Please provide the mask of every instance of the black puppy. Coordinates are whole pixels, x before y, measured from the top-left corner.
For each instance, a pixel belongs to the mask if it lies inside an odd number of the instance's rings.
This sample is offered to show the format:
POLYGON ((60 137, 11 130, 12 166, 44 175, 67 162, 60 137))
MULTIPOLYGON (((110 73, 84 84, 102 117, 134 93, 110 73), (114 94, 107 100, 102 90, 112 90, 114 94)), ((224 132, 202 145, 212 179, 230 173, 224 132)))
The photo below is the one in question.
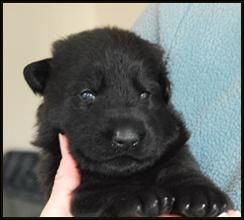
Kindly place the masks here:
POLYGON ((49 194, 51 189, 60 159, 60 150, 58 140, 58 132, 66 133, 70 141, 71 151, 79 165, 83 180, 81 185, 75 190, 72 210, 73 216, 157 216, 164 213, 174 213, 186 216, 215 216, 227 209, 233 207, 232 202, 218 187, 202 174, 196 162, 188 149, 186 142, 190 138, 181 118, 176 112, 170 102, 170 83, 167 77, 167 67, 163 50, 158 46, 142 39, 133 33, 115 28, 101 28, 72 35, 65 39, 55 42, 53 46, 53 57, 32 63, 25 67, 24 74, 26 81, 35 93, 42 95, 44 99, 38 110, 38 135, 34 143, 43 149, 43 160, 41 164, 41 179, 49 194))

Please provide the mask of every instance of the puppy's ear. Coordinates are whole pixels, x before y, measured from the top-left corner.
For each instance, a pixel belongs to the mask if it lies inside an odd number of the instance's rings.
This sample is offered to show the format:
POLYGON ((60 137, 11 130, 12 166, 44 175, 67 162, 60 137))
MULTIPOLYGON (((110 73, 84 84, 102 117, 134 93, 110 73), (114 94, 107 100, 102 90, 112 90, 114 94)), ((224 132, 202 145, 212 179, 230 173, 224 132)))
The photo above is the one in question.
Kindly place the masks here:
POLYGON ((24 77, 26 81, 32 90, 35 94, 43 95, 43 94, 46 84, 48 78, 50 73, 50 63, 51 59, 49 58, 47 59, 46 59, 34 62, 27 65, 24 69, 24 77))
POLYGON ((163 84, 163 97, 166 103, 168 103, 171 97, 171 87, 169 79, 166 77, 165 77, 163 81, 164 81, 163 84))
POLYGON ((163 63, 160 68, 160 80, 162 87, 163 95, 162 95, 165 102, 168 103, 171 97, 171 83, 169 79, 168 78, 168 72, 166 66, 168 64, 164 63, 163 63))

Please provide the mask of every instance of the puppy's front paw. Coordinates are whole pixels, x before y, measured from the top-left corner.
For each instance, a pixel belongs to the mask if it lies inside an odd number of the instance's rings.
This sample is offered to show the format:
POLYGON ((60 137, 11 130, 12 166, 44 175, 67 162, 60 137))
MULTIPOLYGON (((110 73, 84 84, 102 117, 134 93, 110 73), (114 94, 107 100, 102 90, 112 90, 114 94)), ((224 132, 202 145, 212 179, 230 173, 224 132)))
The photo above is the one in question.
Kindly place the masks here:
POLYGON ((131 192, 127 192, 119 195, 114 201, 112 205, 105 213, 111 213, 107 216, 120 217, 129 217, 146 216, 150 217, 151 216, 158 216, 162 214, 169 213, 173 206, 175 200, 173 196, 169 193, 165 191, 160 189, 155 188, 153 189, 148 189, 131 192))
POLYGON ((142 207, 141 214, 143 216, 149 216, 147 217, 154 216, 158 216, 162 214, 166 214, 170 213, 173 207, 174 201, 175 203, 175 198, 169 193, 163 190, 158 188, 155 188, 150 190, 142 192, 140 196, 139 197, 142 203, 142 207))
POLYGON ((209 217, 218 215, 224 211, 233 207, 233 206, 230 200, 224 193, 217 189, 212 187, 206 186, 189 186, 185 187, 180 187, 176 190, 175 190, 174 194, 176 201, 174 205, 173 212, 179 214, 190 217, 204 217, 208 216, 209 217))

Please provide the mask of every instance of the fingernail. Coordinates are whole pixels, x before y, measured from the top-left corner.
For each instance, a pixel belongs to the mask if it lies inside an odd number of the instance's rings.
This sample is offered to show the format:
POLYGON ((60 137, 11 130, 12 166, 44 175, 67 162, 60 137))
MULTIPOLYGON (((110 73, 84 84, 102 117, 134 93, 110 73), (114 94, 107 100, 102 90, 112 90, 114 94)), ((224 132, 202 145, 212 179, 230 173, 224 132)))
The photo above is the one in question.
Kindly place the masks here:
POLYGON ((60 132, 58 135, 60 140, 61 138, 62 140, 63 136, 60 132))

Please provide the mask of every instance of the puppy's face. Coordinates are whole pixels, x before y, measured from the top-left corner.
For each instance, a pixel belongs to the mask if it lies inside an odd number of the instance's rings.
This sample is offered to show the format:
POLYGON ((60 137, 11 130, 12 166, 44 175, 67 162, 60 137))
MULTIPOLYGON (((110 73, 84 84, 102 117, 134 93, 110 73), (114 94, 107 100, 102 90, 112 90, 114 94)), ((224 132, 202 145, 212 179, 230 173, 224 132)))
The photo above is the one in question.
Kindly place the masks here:
POLYGON ((184 126, 173 110, 169 103, 170 91, 166 68, 162 55, 162 51, 154 45, 138 37, 132 33, 115 29, 98 29, 71 36, 67 39, 55 43, 53 49, 53 58, 33 63, 26 67, 25 72, 26 80, 34 91, 44 96, 43 110, 45 108, 45 119, 48 125, 66 134, 69 138, 72 152, 82 168, 113 175, 125 175, 145 168, 153 164, 171 147, 179 141, 185 141, 184 126), (40 83, 33 86, 35 81, 40 83))

